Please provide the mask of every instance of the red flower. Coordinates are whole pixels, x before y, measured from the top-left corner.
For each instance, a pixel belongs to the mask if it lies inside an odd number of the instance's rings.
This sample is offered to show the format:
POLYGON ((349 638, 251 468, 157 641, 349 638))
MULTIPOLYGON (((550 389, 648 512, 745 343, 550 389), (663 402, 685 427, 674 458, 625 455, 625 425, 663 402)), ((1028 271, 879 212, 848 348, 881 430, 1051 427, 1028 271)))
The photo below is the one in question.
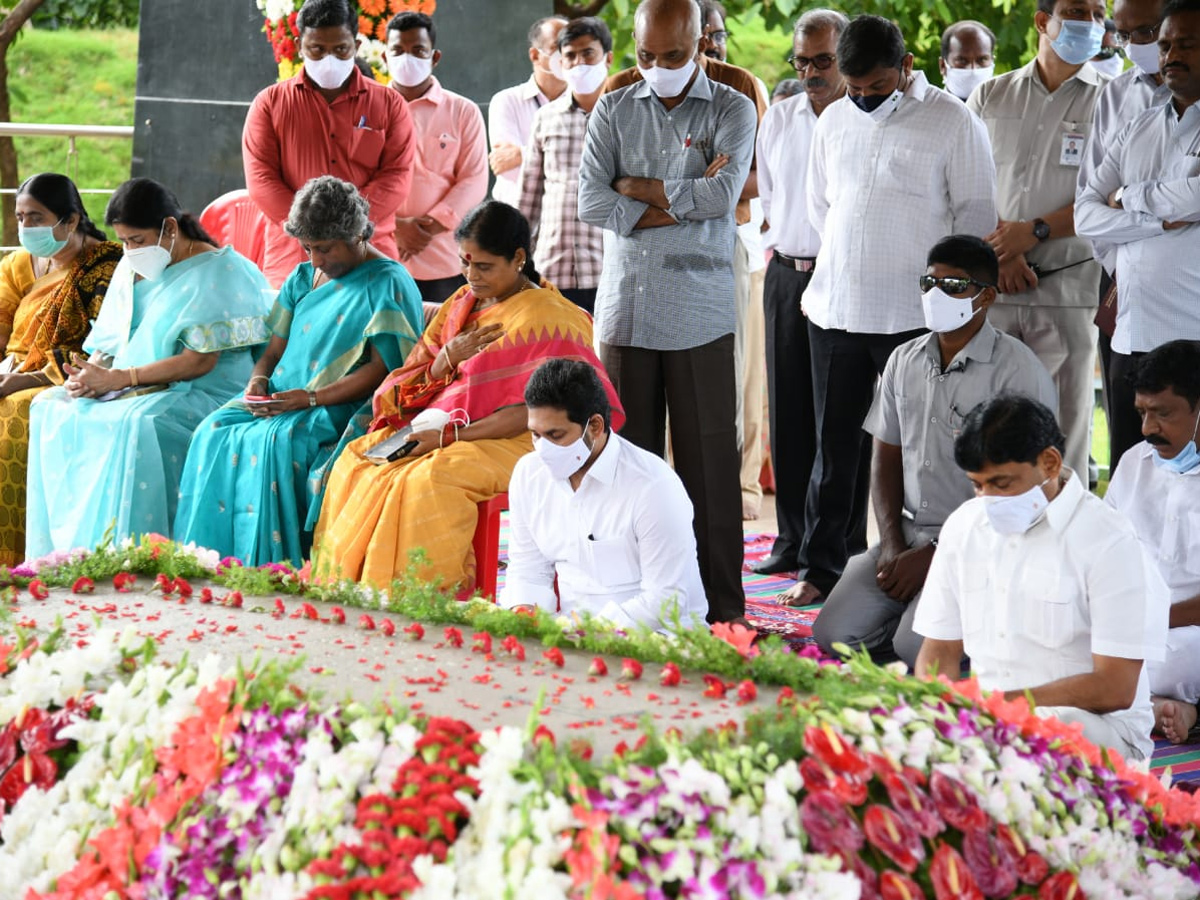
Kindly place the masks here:
POLYGON ((358 620, 358 627, 364 630, 374 630, 376 626, 373 618, 369 614, 363 613, 358 620))
POLYGON ((939 842, 930 867, 930 876, 934 889, 936 900, 983 900, 983 895, 980 891, 962 857, 954 848, 947 844, 939 842))
POLYGON ((533 744, 536 745, 544 741, 548 741, 552 747, 556 745, 555 737, 552 731, 543 724, 539 724, 534 733, 532 739, 533 744))
POLYGON ((934 804, 944 820, 953 827, 965 832, 974 828, 985 827, 989 822, 987 815, 978 805, 974 797, 962 783, 945 775, 939 771, 934 771, 930 780, 930 788, 934 804))
POLYGON ((1018 886, 1017 859, 1008 844, 984 828, 976 828, 965 833, 963 837, 962 852, 971 873, 985 896, 991 898, 1008 898, 1018 886))
POLYGON ((174 592, 174 584, 173 580, 163 573, 159 573, 154 580, 156 584, 164 596, 168 595, 174 592))
POLYGON ((190 597, 193 593, 193 589, 188 581, 181 577, 176 577, 173 582, 173 589, 178 592, 182 598, 190 597))
POLYGON ((788 685, 781 688, 776 700, 777 706, 783 706, 795 700, 795 693, 788 685))
POLYGON ((319 614, 313 603, 306 602, 301 605, 301 611, 304 618, 311 620, 315 620, 319 619, 319 614))
POLYGON ((589 741, 581 738, 576 738, 570 742, 569 749, 572 754, 583 760, 592 760, 594 753, 594 749, 589 741))
POLYGON ((1046 861, 1035 851, 1031 850, 1014 830, 1003 824, 998 824, 997 829, 997 834, 1000 840, 1006 844, 1016 862, 1017 875, 1021 881, 1027 885, 1035 886, 1041 883, 1047 876, 1049 872, 1049 867, 1046 861))
POLYGON ((882 779, 893 807, 909 821, 924 838, 931 838, 942 832, 945 826, 932 801, 925 792, 900 773, 892 770, 882 774, 882 779))
POLYGON ((136 581, 136 575, 126 572, 120 572, 113 576, 113 586, 119 592, 129 592, 136 581))
POLYGON ((607 666, 605 660, 598 656, 593 658, 588 670, 590 676, 604 676, 608 674, 607 666))
POLYGON ((925 895, 917 883, 906 875, 890 870, 886 870, 880 875, 879 882, 880 893, 882 900, 925 900, 925 895))
POLYGON ((866 801, 868 787, 864 781, 854 776, 841 776, 817 757, 807 756, 801 760, 799 768, 806 787, 810 790, 825 790, 833 793, 844 802, 856 806, 866 801))
POLYGON ((753 681, 745 679, 737 685, 737 692, 739 703, 750 703, 757 699, 757 688, 753 681))
POLYGON ((1038 900, 1085 900, 1085 896, 1077 881, 1075 875, 1069 872, 1063 871, 1055 874, 1042 883, 1038 891, 1038 900))
POLYGON ((620 680, 640 680, 643 673, 643 666, 638 660, 630 658, 623 658, 622 662, 620 680))
POLYGON ((95 592, 95 584, 92 578, 81 576, 75 580, 71 590, 73 594, 90 594, 95 592))
POLYGON ((511 656, 516 658, 519 661, 524 661, 526 657, 526 652, 524 647, 514 635, 508 635, 501 643, 502 649, 511 656))
POLYGON ((543 658, 552 664, 557 667, 562 667, 565 661, 561 649, 557 647, 552 647, 543 652, 543 658))
POLYGON ((660 684, 665 687, 671 687, 679 685, 681 681, 681 674, 677 665, 672 662, 668 662, 663 667, 660 673, 660 684))
POLYGON ((863 827, 867 840, 901 869, 910 874, 915 871, 925 855, 921 837, 914 828, 891 808, 873 804, 867 808, 863 821, 863 827))
POLYGON ((415 641, 419 641, 423 639, 425 633, 423 626, 419 623, 414 622, 409 625, 404 627, 403 631, 408 635, 410 640, 415 641))
POLYGON ((721 699, 725 697, 727 686, 725 682, 717 676, 710 674, 704 674, 703 679, 706 686, 702 696, 713 699, 721 699))
POLYGON ((231 592, 224 598, 223 603, 227 606, 238 608, 243 606, 244 599, 241 592, 236 590, 231 592))
POLYGON ((337 625, 345 624, 346 620, 346 615, 344 610, 339 606, 333 606, 330 612, 330 620, 337 625))
POLYGON ((454 627, 446 627, 444 630, 444 638, 447 643, 456 648, 461 648, 463 645, 463 636, 460 630, 454 627))
POLYGON ((281 617, 286 615, 286 606, 282 600, 283 599, 277 597, 274 601, 274 611, 273 615, 277 617, 281 617))
POLYGON ((199 602, 203 604, 211 604, 214 599, 213 591, 210 588, 206 587, 201 590, 199 598, 199 602))
POLYGON ((836 796, 827 791, 810 791, 801 803, 800 813, 801 823, 808 836, 810 846, 818 852, 837 855, 854 854, 863 847, 864 837, 859 825, 847 808, 836 796))
POLYGON ((387 637, 395 636, 396 628, 393 622, 389 618, 385 618, 380 621, 379 629, 382 634, 387 637))
POLYGON ((29 584, 28 589, 29 593, 34 599, 41 600, 48 598, 49 592, 44 583, 39 579, 34 578, 29 584))
POLYGON ((728 643, 736 649, 743 657, 750 658, 758 653, 758 649, 752 645, 757 635, 757 631, 746 627, 740 624, 732 624, 720 622, 711 625, 711 633, 718 638, 728 643))
POLYGON ((838 734, 828 723, 819 726, 810 726, 805 730, 804 745, 806 751, 815 756, 832 768, 838 774, 860 777, 869 771, 870 765, 867 759, 850 743, 838 734))
POLYGON ((492 634, 485 632, 478 632, 473 635, 473 643, 472 652, 478 652, 486 655, 492 653, 492 634))

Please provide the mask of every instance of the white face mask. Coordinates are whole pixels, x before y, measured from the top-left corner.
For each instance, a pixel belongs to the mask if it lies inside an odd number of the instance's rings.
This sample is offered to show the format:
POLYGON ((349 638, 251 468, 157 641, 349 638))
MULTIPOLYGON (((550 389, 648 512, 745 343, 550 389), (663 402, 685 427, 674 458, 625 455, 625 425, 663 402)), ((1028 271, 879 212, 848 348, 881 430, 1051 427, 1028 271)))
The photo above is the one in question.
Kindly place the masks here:
POLYGON ((133 271, 147 281, 153 281, 158 279, 172 262, 172 254, 176 237, 172 236, 172 242, 170 250, 161 246, 161 241, 165 226, 165 220, 160 228, 159 240, 153 245, 124 251, 124 255, 133 271))
POLYGON ((656 66, 649 69, 638 66, 638 71, 656 96, 663 99, 670 99, 678 96, 684 91, 696 70, 697 65, 694 59, 678 69, 669 69, 656 66))
POLYGON ((589 95, 598 90, 603 84, 607 76, 608 70, 607 63, 602 62, 591 65, 577 65, 569 69, 564 70, 564 79, 573 93, 577 95, 589 95))
POLYGON ((1091 60, 1090 63, 1100 74, 1109 78, 1114 78, 1123 71, 1125 59, 1118 54, 1116 54, 1109 58, 1104 60, 1091 60))
POLYGON ((973 309, 973 303, 981 294, 968 298, 954 297, 946 293, 940 287, 936 286, 922 295, 922 306, 926 328, 935 333, 945 333, 957 330, 967 324, 979 310, 973 309))
POLYGON ((591 454, 591 449, 585 441, 586 427, 578 440, 566 446, 557 444, 544 437, 538 438, 533 445, 540 460, 555 480, 566 480, 586 464, 591 454))
POLYGON ((565 80, 564 73, 561 63, 561 53, 557 50, 549 55, 548 64, 548 68, 551 74, 560 80, 565 80))
POLYGON ((991 79, 994 75, 994 65, 980 68, 959 68, 949 67, 946 72, 944 80, 945 89, 950 93, 966 101, 977 86, 991 79))
POLYGON ((403 87, 414 87, 425 81, 431 74, 433 66, 432 57, 424 59, 417 57, 410 53, 405 53, 398 56, 387 55, 387 64, 390 77, 403 87))
POLYGON ((1001 534, 1020 534, 1025 532, 1041 518, 1050 502, 1042 488, 1052 480, 1048 478, 1040 484, 1019 495, 985 497, 986 513, 994 530, 1001 534))
POLYGON ((1131 41, 1125 46, 1124 51, 1129 60, 1145 75, 1154 75, 1159 73, 1160 61, 1158 45, 1154 42, 1143 44, 1136 44, 1131 41))
POLYGON ((347 59, 342 59, 332 54, 327 54, 319 59, 304 58, 304 69, 309 78, 322 89, 331 90, 341 87, 350 76, 355 66, 355 57, 351 56, 347 59))

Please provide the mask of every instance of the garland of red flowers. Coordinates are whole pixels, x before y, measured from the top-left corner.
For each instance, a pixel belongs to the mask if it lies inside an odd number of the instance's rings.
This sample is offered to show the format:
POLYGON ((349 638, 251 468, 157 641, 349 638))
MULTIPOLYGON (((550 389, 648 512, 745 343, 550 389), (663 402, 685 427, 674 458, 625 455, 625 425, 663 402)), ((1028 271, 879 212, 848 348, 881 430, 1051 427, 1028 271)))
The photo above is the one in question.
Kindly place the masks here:
POLYGON ((307 894, 308 900, 344 900, 351 897, 404 897, 421 885, 411 866, 417 857, 428 854, 441 864, 469 816, 468 810, 456 795, 461 791, 477 797, 480 789, 477 781, 464 773, 480 759, 479 733, 460 721, 448 718, 429 718, 424 735, 416 742, 414 755, 400 766, 392 782, 392 795, 374 794, 359 799, 355 824, 363 833, 361 843, 344 843, 335 848, 330 859, 311 862, 308 873, 327 881, 307 894))

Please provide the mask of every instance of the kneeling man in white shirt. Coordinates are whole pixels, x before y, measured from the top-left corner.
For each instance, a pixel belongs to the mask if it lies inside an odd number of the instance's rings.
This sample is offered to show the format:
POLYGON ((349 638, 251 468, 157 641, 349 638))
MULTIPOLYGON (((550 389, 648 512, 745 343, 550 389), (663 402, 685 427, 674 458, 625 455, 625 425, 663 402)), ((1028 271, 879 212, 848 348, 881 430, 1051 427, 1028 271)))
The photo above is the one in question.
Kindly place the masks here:
POLYGON ((531 377, 524 392, 535 451, 518 461, 509 486, 511 536, 506 582, 498 603, 505 608, 591 613, 626 628, 641 625, 665 632, 676 614, 683 625, 702 627, 707 605, 698 567, 692 505, 678 476, 662 459, 627 442, 611 430, 609 402, 598 375, 588 363, 556 358, 543 364, 531 377))
POLYGON ((982 689, 1003 691, 1009 700, 1029 692, 1040 714, 1082 724, 1085 737, 1098 746, 1115 749, 1130 760, 1147 759, 1153 748, 1150 733, 1154 722, 1144 661, 1161 659, 1167 626, 1165 597, 1157 574, 1145 559, 1131 523, 1085 489, 1077 474, 1063 467, 1064 435, 1047 407, 1027 397, 1003 394, 974 408, 967 416, 955 444, 955 460, 974 485, 977 496, 955 511, 944 525, 913 626, 925 638, 917 659, 917 675, 928 676, 936 670, 956 678, 964 649, 982 689))
POLYGON ((1200 457, 1195 444, 1200 417, 1200 341, 1176 340, 1162 345, 1138 358, 1130 378, 1144 441, 1124 452, 1104 500, 1130 519, 1139 538, 1154 561, 1170 595, 1169 622, 1164 662, 1147 666, 1158 731, 1174 743, 1186 742, 1197 721, 1197 702, 1200 698, 1200 457))

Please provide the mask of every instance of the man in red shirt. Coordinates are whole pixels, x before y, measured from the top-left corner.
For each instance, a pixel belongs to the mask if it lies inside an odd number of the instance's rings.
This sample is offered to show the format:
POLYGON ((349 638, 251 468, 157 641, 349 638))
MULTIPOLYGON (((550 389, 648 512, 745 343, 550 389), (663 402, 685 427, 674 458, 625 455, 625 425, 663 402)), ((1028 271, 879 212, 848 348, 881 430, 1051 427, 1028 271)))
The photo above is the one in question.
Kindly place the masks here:
POLYGON ((392 258, 398 257, 394 234, 396 212, 409 192, 414 156, 413 128, 410 114, 402 96, 365 76, 355 66, 357 18, 345 0, 306 0, 297 19, 304 68, 295 77, 264 89, 253 101, 244 126, 242 155, 249 194, 268 219, 263 270, 269 282, 277 287, 305 257, 299 242, 283 234, 282 223, 286 220, 296 191, 312 178, 329 174, 353 183, 370 204, 370 216, 376 230, 371 243, 392 258))

